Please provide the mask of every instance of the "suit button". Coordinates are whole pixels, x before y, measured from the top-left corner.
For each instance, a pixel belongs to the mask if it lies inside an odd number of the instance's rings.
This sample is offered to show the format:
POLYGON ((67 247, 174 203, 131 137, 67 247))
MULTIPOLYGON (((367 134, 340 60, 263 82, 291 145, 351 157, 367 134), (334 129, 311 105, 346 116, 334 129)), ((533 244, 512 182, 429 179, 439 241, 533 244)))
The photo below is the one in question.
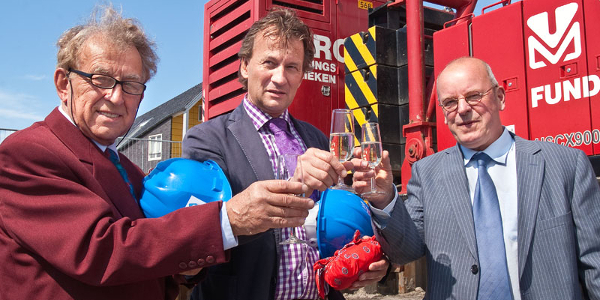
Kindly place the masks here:
POLYGON ((205 260, 203 259, 198 259, 197 264, 200 268, 201 267, 204 266, 205 262, 205 260))
POLYGON ((181 262, 179 265, 180 269, 187 269, 187 264, 185 262, 181 262))
POLYGON ((214 263, 215 261, 214 257, 213 256, 209 256, 206 258, 206 262, 210 264, 214 263))
POLYGON ((198 265, 197 264, 195 261, 191 261, 188 263, 188 267, 193 269, 194 268, 198 265))
POLYGON ((476 265, 472 265, 471 267, 471 271, 473 274, 477 274, 479 270, 478 271, 478 266, 476 265))

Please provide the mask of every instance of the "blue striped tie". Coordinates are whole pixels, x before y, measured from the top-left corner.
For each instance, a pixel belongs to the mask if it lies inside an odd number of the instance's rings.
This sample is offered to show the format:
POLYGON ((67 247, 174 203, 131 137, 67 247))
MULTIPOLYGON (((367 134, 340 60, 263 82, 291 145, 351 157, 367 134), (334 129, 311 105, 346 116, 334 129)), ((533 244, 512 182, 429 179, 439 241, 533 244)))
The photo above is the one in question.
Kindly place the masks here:
POLYGON ((478 176, 473 205, 473 214, 475 226, 477 245, 480 268, 480 278, 479 285, 478 300, 507 300, 512 299, 506 257, 501 216, 498 199, 495 187, 492 180, 487 171, 486 167, 491 159, 487 154, 480 152, 473 156, 472 160, 477 160, 478 176))
POLYGON ((137 200, 133 186, 129 180, 126 171, 120 162, 117 154, 116 152, 110 149, 108 147, 106 151, 109 153, 109 158, 114 165, 115 165, 124 181, 128 186, 131 194, 133 198, 137 200))

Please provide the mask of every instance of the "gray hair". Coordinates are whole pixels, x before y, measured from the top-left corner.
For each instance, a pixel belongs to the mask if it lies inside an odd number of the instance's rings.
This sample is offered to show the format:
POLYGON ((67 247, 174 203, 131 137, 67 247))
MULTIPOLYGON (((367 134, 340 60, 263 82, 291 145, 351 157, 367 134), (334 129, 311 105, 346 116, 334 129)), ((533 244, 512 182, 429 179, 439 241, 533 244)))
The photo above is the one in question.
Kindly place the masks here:
POLYGON ((136 19, 127 19, 123 18, 120 12, 115 11, 111 5, 105 6, 96 6, 89 19, 86 24, 76 26, 69 29, 62 34, 57 42, 58 51, 57 56, 57 68, 61 68, 68 69, 77 67, 83 44, 89 39, 94 36, 100 36, 108 42, 118 47, 124 48, 130 46, 135 47, 141 56, 142 62, 144 80, 148 81, 151 77, 155 75, 157 69, 158 57, 155 51, 156 46, 154 42, 148 38, 143 31, 142 27, 136 19))

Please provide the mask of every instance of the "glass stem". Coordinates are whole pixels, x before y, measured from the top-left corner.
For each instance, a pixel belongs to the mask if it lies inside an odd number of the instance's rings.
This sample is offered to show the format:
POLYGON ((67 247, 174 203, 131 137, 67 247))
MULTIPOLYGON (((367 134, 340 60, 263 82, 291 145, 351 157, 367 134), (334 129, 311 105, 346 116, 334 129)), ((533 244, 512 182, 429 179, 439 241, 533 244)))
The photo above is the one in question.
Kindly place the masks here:
MULTIPOLYGON (((372 177, 370 182, 371 184, 371 190, 372 192, 376 191, 375 184, 375 177, 372 177)), ((374 168, 371 169, 374 170, 374 168)))

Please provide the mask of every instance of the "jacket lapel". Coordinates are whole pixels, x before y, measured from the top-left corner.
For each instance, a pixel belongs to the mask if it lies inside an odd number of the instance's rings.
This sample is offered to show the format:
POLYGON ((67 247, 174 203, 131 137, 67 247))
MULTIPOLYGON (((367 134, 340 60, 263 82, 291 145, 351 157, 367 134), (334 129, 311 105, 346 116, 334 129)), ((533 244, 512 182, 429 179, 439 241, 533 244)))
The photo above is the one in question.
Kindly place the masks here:
POLYGON ((522 276, 525 264, 529 251, 537 218, 538 207, 541 195, 541 188, 543 181, 545 164, 543 158, 538 154, 541 149, 534 143, 515 136, 515 151, 517 171, 518 215, 518 253, 519 277, 522 276))
POLYGON ((270 159, 260 136, 256 130, 250 118, 246 113, 242 103, 231 113, 228 125, 228 129, 233 135, 239 144, 257 179, 258 180, 265 180, 274 179, 273 169, 270 163, 270 159))
POLYGON ((451 203, 457 222, 472 256, 477 260, 477 253, 475 232, 473 220, 472 205, 470 200, 469 187, 464 165, 464 159, 458 145, 444 150, 449 159, 444 160, 446 165, 442 168, 444 174, 443 178, 445 183, 445 188, 448 193, 448 199, 451 203))
POLYGON ((114 207, 113 211, 117 217, 121 217, 125 216, 135 219, 140 218, 144 216, 136 200, 132 197, 126 184, 117 169, 95 144, 82 134, 80 130, 72 124, 56 109, 47 117, 46 121, 52 131, 73 153, 80 160, 82 164, 86 165, 97 182, 95 186, 89 182, 84 183, 91 190, 114 207))
POLYGON ((318 142, 319 138, 313 135, 313 131, 305 129, 306 125, 297 121, 294 117, 290 115, 290 118, 294 126, 294 127, 299 134, 305 145, 307 149, 310 148, 321 148, 321 147, 318 142))
MULTIPOLYGON (((94 147, 97 152, 93 154, 94 166, 94 176, 100 183, 104 187, 110 187, 105 189, 106 193, 121 214, 134 220, 140 218, 144 217, 143 213, 140 208, 137 200, 132 197, 128 186, 113 163, 96 147, 94 147)), ((137 176, 132 176, 132 172, 127 172, 130 181, 133 182, 137 176)), ((125 165, 125 160, 122 155, 120 155, 121 163, 125 165)))

